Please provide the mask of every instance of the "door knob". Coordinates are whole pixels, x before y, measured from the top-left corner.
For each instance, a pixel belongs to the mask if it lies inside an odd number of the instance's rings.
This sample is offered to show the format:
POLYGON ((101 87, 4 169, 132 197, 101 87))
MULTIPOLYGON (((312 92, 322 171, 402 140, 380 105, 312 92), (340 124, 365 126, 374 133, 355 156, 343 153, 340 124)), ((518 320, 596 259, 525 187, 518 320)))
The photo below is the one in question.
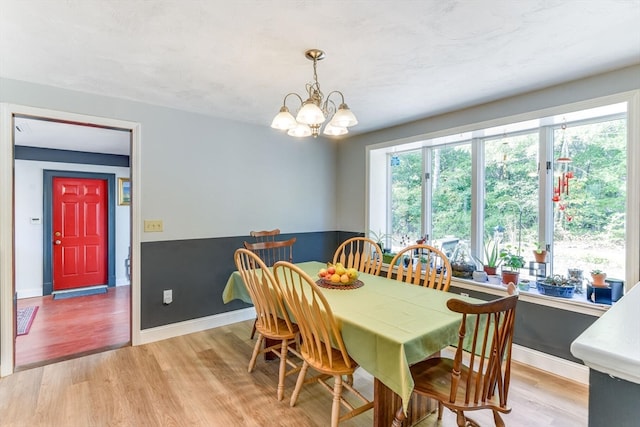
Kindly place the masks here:
POLYGON ((55 240, 55 245, 60 245, 61 244, 61 240, 55 240))
POLYGON ((58 231, 53 234, 57 237, 61 236, 61 232, 58 231))

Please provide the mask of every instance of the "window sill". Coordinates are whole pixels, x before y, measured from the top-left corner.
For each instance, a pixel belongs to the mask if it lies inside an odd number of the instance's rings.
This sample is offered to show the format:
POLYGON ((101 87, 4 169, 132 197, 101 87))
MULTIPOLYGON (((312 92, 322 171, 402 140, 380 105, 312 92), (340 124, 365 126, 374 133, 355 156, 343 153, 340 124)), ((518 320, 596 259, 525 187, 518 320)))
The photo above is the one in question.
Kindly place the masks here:
MULTIPOLYGON (((519 290, 519 300, 527 302, 565 310, 597 317, 601 316, 612 306, 603 304, 597 304, 586 300, 586 294, 574 294, 573 298, 565 298, 543 295, 539 294, 536 288, 532 287, 529 291, 525 291, 519 290)), ((451 281, 451 285, 456 287, 462 289, 502 296, 506 295, 506 287, 487 283, 482 283, 471 280, 453 277, 451 281)), ((382 271, 385 275, 388 270, 389 264, 383 264, 382 271)))
MULTIPOLYGON (((576 294, 571 298, 566 298, 543 295, 539 294, 536 288, 531 287, 528 291, 519 290, 519 300, 527 302, 537 304, 579 313, 599 317, 601 316, 612 306, 604 304, 597 304, 586 300, 586 294, 576 294)), ((451 285, 460 288, 497 295, 505 295, 506 291, 506 286, 481 283, 471 280, 456 278, 452 278, 451 285)))

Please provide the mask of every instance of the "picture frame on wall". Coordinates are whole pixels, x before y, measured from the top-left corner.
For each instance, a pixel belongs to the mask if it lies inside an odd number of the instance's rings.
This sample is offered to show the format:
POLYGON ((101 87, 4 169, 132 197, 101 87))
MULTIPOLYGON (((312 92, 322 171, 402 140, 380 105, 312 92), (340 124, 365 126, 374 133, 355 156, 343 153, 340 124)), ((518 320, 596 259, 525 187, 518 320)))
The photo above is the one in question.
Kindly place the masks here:
POLYGON ((118 205, 130 205, 131 199, 131 193, 130 178, 118 178, 118 205))

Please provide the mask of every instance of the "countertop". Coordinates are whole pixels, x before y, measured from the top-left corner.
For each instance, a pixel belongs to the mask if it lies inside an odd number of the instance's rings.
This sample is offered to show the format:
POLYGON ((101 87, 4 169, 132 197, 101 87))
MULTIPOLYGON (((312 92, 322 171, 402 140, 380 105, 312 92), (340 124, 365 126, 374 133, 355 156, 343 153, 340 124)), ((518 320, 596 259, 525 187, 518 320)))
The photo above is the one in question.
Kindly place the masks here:
POLYGON ((571 353, 577 358, 581 359, 590 368, 609 375, 635 383, 640 385, 640 281, 605 313, 572 342, 571 353))

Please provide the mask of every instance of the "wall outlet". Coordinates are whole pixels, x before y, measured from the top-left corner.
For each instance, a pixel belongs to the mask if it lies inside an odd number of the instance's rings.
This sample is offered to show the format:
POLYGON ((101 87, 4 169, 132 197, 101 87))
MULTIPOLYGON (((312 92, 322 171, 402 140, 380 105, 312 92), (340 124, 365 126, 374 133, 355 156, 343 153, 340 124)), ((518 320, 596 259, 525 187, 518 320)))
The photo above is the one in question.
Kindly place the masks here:
POLYGON ((162 232, 163 230, 163 221, 161 220, 144 220, 144 232, 162 232))
POLYGON ((170 289, 168 290, 164 290, 163 293, 163 304, 166 305, 172 303, 172 290, 170 289))

